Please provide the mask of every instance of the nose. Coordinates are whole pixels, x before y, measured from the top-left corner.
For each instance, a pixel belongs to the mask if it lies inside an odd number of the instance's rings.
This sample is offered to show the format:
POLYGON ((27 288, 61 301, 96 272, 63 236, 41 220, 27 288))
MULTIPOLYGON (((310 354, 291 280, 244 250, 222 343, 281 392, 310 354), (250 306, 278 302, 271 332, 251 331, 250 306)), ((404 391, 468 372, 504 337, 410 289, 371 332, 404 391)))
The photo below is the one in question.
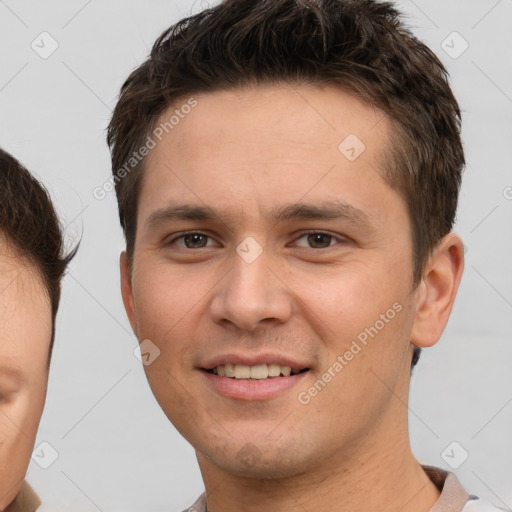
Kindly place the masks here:
POLYGON ((278 323, 284 323, 290 318, 292 310, 292 295, 290 290, 279 276, 279 270, 271 268, 272 263, 264 251, 255 261, 249 262, 235 253, 233 257, 233 265, 231 269, 218 285, 215 295, 211 303, 211 313, 213 321, 222 325, 230 324, 247 331, 254 331, 263 323, 274 321, 278 323))

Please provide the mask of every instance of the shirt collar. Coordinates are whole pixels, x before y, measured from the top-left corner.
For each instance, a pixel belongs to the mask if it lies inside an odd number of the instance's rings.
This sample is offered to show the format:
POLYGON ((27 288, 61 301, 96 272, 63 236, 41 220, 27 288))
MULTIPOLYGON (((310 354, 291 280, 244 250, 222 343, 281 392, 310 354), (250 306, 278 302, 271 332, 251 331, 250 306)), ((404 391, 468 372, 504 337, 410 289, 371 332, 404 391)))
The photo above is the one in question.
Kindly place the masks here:
MULTIPOLYGON (((455 474, 434 466, 422 465, 422 468, 432 482, 434 483, 441 493, 438 499, 428 512, 461 512, 469 497, 468 493, 464 489, 455 474)), ((206 512, 206 497, 204 492, 193 505, 189 509, 190 511, 201 512, 206 512)))
POLYGON ((438 499, 428 512, 461 512, 469 497, 468 493, 464 489, 455 474, 436 467, 426 465, 422 465, 423 469, 432 482, 437 486, 441 493, 438 499))

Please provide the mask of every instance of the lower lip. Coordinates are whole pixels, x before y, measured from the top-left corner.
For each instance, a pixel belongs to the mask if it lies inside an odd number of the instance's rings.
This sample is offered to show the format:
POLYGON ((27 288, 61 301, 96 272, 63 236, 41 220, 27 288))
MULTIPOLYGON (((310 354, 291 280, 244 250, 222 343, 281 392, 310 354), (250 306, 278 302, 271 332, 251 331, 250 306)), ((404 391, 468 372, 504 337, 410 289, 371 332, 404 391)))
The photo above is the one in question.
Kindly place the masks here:
POLYGON ((246 380, 229 378, 216 375, 201 369, 201 372, 206 378, 209 385, 219 394, 228 398, 249 401, 254 400, 269 400, 290 389, 302 381, 309 371, 291 375, 287 377, 282 376, 259 380, 246 380))

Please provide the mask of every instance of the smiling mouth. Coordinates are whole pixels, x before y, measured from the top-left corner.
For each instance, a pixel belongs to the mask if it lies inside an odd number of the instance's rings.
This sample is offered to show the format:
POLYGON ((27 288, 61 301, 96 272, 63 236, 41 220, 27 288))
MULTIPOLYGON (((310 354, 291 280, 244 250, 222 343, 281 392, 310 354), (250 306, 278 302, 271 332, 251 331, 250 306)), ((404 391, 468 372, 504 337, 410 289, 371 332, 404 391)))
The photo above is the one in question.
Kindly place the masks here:
POLYGON ((214 368, 203 370, 211 374, 238 380, 266 380, 272 378, 287 377, 309 371, 309 368, 297 369, 293 369, 289 366, 284 366, 276 364, 262 364, 251 366, 236 364, 237 365, 228 364, 224 365, 220 365, 214 368))

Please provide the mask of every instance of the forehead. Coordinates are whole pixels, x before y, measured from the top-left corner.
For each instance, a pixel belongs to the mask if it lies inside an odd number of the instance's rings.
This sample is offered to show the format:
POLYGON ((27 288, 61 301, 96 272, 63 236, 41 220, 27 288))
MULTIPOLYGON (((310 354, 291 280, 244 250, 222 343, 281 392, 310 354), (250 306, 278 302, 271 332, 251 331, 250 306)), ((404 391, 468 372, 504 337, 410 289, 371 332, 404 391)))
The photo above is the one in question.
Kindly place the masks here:
POLYGON ((52 319, 50 302, 39 272, 34 265, 20 257, 19 253, 3 240, 0 243, 0 362, 10 362, 6 366, 12 370, 19 367, 27 369, 40 361, 46 361, 50 343, 52 319))
POLYGON ((383 179, 388 143, 390 124, 385 113, 336 86, 315 87, 278 85, 250 87, 200 94, 178 100, 160 118, 152 135, 156 142, 146 160, 139 207, 139 218, 149 216, 157 203, 162 207, 164 202, 187 197, 189 202, 228 206, 234 215, 256 213, 262 216, 281 202, 287 205, 307 196, 309 202, 344 200, 344 194, 352 195, 350 202, 362 202, 378 195, 389 194, 387 183, 383 179))
MULTIPOLYGON (((351 134, 353 141, 357 138, 367 146, 364 151, 373 154, 387 144, 388 118, 384 112, 351 93, 335 85, 294 87, 283 84, 250 86, 193 95, 195 107, 189 108, 190 98, 185 97, 177 100, 160 116, 156 128, 157 142, 172 142, 173 150, 188 151, 189 158, 194 158, 204 147, 212 150, 219 147, 217 142, 240 144, 247 148, 264 143, 269 153, 261 156, 286 156, 292 148, 295 153, 321 147, 324 151, 325 156, 338 156, 340 142, 351 134), (189 146, 192 138, 195 146, 189 146)), ((151 152, 148 161, 157 153, 161 153, 166 144, 158 144, 158 152, 151 152)))
POLYGON ((10 303, 14 303, 15 296, 23 296, 27 299, 31 297, 38 297, 42 294, 45 295, 46 293, 40 269, 0 232, 0 297, 3 296, 4 302, 10 303))

